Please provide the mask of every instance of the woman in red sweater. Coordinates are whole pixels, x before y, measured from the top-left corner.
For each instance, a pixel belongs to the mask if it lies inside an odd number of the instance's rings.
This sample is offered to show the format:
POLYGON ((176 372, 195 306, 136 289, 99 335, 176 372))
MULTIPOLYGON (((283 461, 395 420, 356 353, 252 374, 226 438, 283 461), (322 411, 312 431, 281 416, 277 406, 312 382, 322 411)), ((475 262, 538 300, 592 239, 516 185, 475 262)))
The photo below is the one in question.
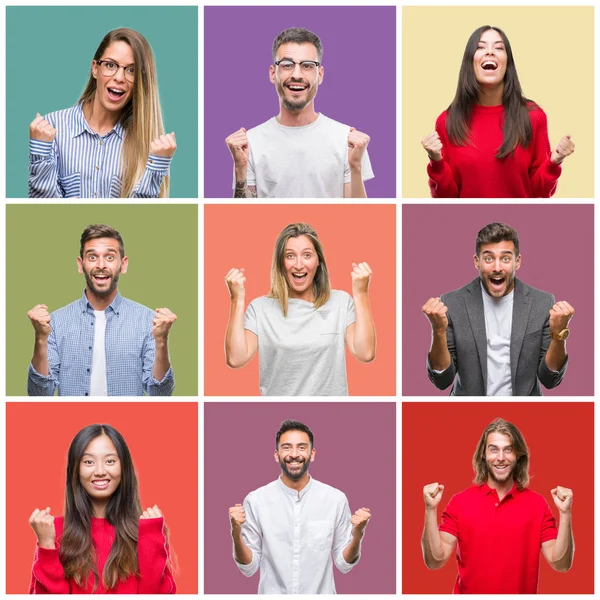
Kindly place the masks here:
POLYGON ((124 439, 112 426, 95 424, 86 427, 77 433, 69 447, 64 518, 50 515, 50 506, 43 510, 35 509, 29 521, 36 534, 37 540, 29 594, 117 593, 131 594, 142 593, 176 593, 176 587, 172 572, 168 541, 168 532, 162 514, 156 505, 142 512, 137 481, 130 452, 124 439))
POLYGON ((456 95, 448 109, 437 118, 436 131, 421 141, 431 160, 427 168, 432 197, 549 197, 554 194, 564 158, 574 152, 574 145, 569 136, 563 137, 551 153, 549 141, 546 115, 538 105, 524 97, 518 77, 509 40, 501 29, 485 25, 473 32, 467 43, 462 61, 456 95))

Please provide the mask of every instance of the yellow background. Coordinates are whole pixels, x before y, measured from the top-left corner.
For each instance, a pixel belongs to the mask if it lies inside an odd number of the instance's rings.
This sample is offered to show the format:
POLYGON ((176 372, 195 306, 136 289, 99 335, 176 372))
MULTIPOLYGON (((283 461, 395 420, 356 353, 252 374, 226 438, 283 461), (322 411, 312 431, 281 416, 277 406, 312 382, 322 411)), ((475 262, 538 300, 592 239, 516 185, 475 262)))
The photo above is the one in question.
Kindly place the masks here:
POLYGON ((402 196, 408 198, 430 197, 426 169, 428 158, 420 142, 426 135, 434 131, 436 119, 450 104, 455 94, 463 52, 470 34, 481 25, 496 26, 504 30, 510 42, 524 95, 539 104, 547 114, 550 144, 553 149, 563 135, 571 135, 576 147, 574 154, 565 159, 555 198, 593 197, 594 147, 594 16, 593 7, 433 7, 404 7, 402 14, 402 54, 403 58, 402 99, 402 196))

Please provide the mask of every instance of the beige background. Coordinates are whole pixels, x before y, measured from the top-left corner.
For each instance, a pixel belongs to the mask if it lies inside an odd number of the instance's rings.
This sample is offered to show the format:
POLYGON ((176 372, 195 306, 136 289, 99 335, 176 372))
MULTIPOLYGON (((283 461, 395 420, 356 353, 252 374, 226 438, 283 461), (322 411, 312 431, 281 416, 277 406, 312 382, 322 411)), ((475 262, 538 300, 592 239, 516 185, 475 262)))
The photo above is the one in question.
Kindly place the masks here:
POLYGON ((502 28, 510 41, 523 93, 542 107, 548 117, 550 143, 553 148, 563 135, 571 135, 576 147, 576 152, 565 160, 555 198, 593 197, 594 77, 594 7, 469 7, 404 7, 402 14, 403 97, 402 134, 402 196, 409 198, 430 198, 426 168, 428 158, 419 141, 433 131, 438 115, 448 107, 455 94, 463 52, 470 34, 481 25, 493 25, 502 28))

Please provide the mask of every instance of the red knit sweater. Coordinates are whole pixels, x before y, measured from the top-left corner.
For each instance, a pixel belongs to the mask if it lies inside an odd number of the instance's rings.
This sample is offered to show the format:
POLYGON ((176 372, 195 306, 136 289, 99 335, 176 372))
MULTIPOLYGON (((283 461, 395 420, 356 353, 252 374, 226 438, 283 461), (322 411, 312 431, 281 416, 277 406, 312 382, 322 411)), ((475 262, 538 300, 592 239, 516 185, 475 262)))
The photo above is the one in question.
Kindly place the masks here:
MULTIPOLYGON (((119 581, 114 589, 105 589, 100 580, 96 593, 104 594, 111 593, 134 594, 159 594, 176 593, 176 585, 171 573, 166 567, 168 552, 164 530, 164 518, 140 519, 139 524, 138 547, 137 549, 139 576, 130 576, 126 581, 119 581)), ((66 579, 59 555, 59 544, 62 534, 64 521, 63 517, 56 517, 54 523, 56 531, 56 549, 52 550, 36 547, 29 593, 34 594, 91 594, 93 589, 93 574, 91 574, 86 586, 80 588, 72 579, 66 579)), ((100 578, 115 538, 115 528, 102 518, 92 518, 92 540, 96 553, 96 565, 100 578)))
POLYGON ((504 107, 474 105, 470 129, 471 144, 464 146, 453 145, 448 139, 446 128, 447 110, 439 116, 436 122, 436 130, 443 145, 442 152, 443 159, 439 161, 430 160, 427 171, 430 178, 429 183, 432 197, 437 198, 449 197, 508 198, 551 197, 555 192, 558 178, 562 169, 550 161, 551 154, 547 128, 547 117, 540 107, 529 112, 532 125, 532 139, 527 149, 517 146, 513 154, 501 159, 494 158, 503 142, 503 125, 504 107))

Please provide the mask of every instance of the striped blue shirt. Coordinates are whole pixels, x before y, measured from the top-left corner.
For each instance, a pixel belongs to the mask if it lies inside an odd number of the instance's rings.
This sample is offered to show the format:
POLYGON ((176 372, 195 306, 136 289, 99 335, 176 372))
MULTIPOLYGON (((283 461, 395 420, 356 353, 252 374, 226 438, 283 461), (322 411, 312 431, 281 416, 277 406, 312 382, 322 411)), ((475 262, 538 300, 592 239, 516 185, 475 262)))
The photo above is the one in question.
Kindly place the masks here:
MULTIPOLYGON (((109 396, 142 396, 145 392, 152 396, 168 396, 172 394, 175 384, 173 372, 171 366, 160 382, 153 377, 153 369, 155 358, 155 341, 151 331, 154 311, 140 304, 124 298, 118 293, 106 311, 105 345, 107 390, 109 396)), ((95 319, 94 310, 84 293, 82 298, 53 312, 51 316, 51 332, 48 339, 49 375, 40 375, 30 363, 28 376, 27 391, 29 396, 53 396, 57 387, 60 396, 89 396, 90 392, 95 319)))
MULTIPOLYGON (((125 131, 120 122, 108 133, 102 136, 92 130, 86 120, 80 105, 48 114, 44 117, 57 131, 53 142, 30 139, 29 190, 29 198, 121 198, 121 153, 125 131)), ((168 175, 171 158, 150 155, 142 177, 133 190, 132 198, 158 198, 164 177, 168 175)))

